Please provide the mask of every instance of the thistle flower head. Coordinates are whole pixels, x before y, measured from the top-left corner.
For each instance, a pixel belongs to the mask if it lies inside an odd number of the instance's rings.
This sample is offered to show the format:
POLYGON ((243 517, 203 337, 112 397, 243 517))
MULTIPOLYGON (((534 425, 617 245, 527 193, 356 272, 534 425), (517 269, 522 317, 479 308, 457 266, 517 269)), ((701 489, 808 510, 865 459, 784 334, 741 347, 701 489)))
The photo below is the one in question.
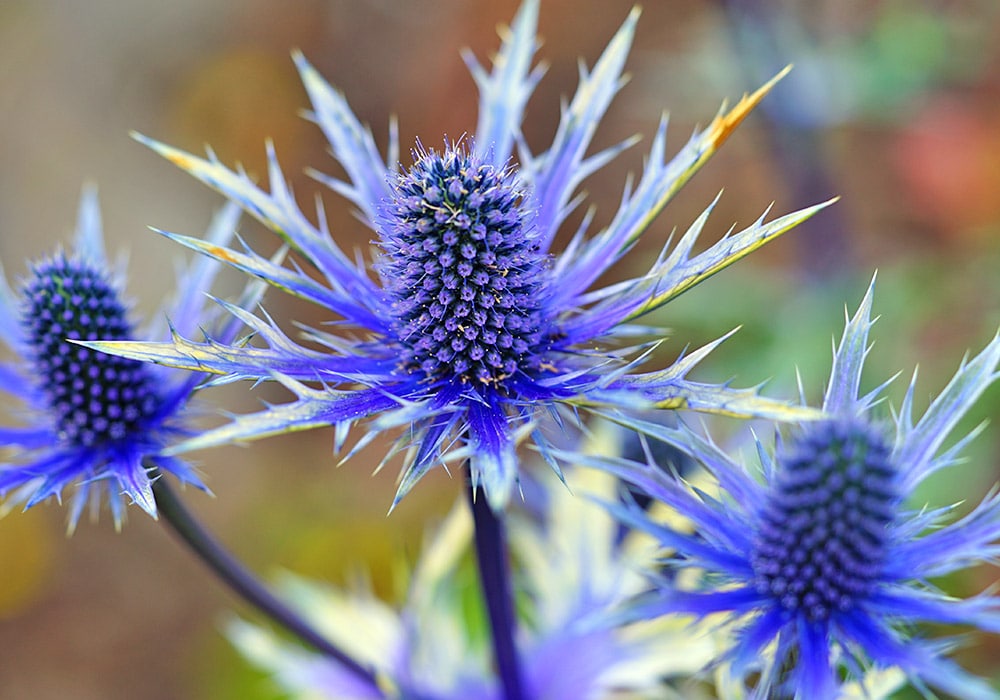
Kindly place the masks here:
POLYGON ((760 674, 755 691, 758 696, 825 700, 841 697, 846 683, 873 671, 896 668, 918 687, 929 685, 961 698, 997 697, 997 692, 944 657, 956 640, 931 640, 914 634, 922 623, 961 625, 1000 634, 1000 598, 988 592, 964 600, 945 595, 931 580, 972 565, 996 561, 1000 548, 1000 500, 995 489, 967 515, 955 521, 952 508, 933 508, 911 503, 914 490, 927 476, 951 466, 972 435, 941 451, 947 436, 986 388, 1000 377, 1000 334, 975 357, 965 362, 917 422, 912 415, 915 376, 893 423, 884 421, 872 410, 885 384, 867 394, 859 394, 861 374, 868 349, 872 288, 851 320, 837 349, 823 404, 827 418, 792 427, 789 438, 775 454, 757 442, 763 472, 761 480, 702 435, 685 427, 672 428, 618 416, 616 420, 682 450, 703 464, 718 488, 692 488, 654 465, 620 460, 598 460, 598 466, 616 473, 692 520, 696 533, 683 533, 654 522, 635 506, 608 506, 625 522, 655 535, 671 552, 671 564, 700 571, 699 581, 715 584, 680 588, 661 583, 628 606, 624 619, 647 619, 672 612, 703 617, 727 612, 735 640, 724 659, 738 679, 760 674))
POLYGON ((886 439, 875 427, 854 417, 821 421, 806 426, 778 457, 773 481, 758 518, 758 526, 750 556, 758 592, 772 596, 790 614, 801 615, 811 622, 828 620, 835 611, 846 612, 869 594, 883 572, 887 550, 887 532, 899 509, 897 474, 886 439))
MULTIPOLYGON (((12 350, 13 360, 0 363, 0 390, 21 402, 21 410, 8 408, 15 424, 0 426, 0 447, 10 448, 15 461, 0 464, 0 495, 5 496, 4 510, 22 502, 27 508, 51 497, 60 499, 65 488, 74 487, 68 519, 69 529, 74 529, 85 506, 95 512, 106 503, 118 528, 123 522, 128 501, 157 516, 148 470, 154 468, 204 489, 201 480, 187 462, 163 453, 170 443, 192 432, 186 428, 186 406, 199 377, 99 352, 80 343, 102 339, 125 340, 137 337, 129 320, 120 277, 106 259, 96 194, 88 190, 83 195, 73 248, 34 263, 16 293, 0 273, 0 338, 12 350)), ((211 320, 202 311, 203 297, 220 265, 205 258, 192 266, 180 281, 180 291, 169 313, 175 329, 191 332, 211 320)), ((228 206, 213 223, 208 236, 219 243, 228 240, 236 226, 239 210, 228 206)), ((231 339, 238 325, 228 320, 220 328, 220 337, 231 339)))
POLYGON ((155 413, 159 401, 148 365, 68 343, 67 340, 130 339, 133 334, 120 293, 105 270, 84 259, 68 257, 61 253, 36 265, 22 290, 22 319, 30 368, 53 416, 56 430, 61 438, 82 448, 89 448, 122 440, 131 433, 143 430, 145 424, 155 413))
POLYGON ((401 349, 400 369, 407 373, 422 373, 428 381, 447 381, 498 386, 520 370, 537 369, 542 331, 542 297, 546 259, 531 234, 530 219, 522 209, 522 196, 514 170, 497 168, 459 146, 450 146, 441 154, 418 149, 413 167, 397 179, 380 227, 386 258, 381 267, 394 314, 393 330, 401 349))
POLYGON ((760 397, 755 391, 693 382, 687 375, 721 340, 682 356, 667 368, 639 370, 652 351, 649 346, 629 347, 625 338, 637 336, 632 322, 808 218, 823 204, 765 222, 764 217, 697 254, 692 253, 711 205, 673 246, 665 246, 643 275, 614 285, 595 286, 650 227, 657 215, 770 89, 774 80, 696 133, 673 159, 666 159, 666 120, 660 122, 640 177, 630 182, 608 224, 595 233, 588 213, 566 250, 552 250, 558 231, 583 198, 577 188, 591 174, 633 144, 633 139, 591 154, 591 137, 619 88, 639 13, 633 9, 592 70, 582 72, 578 91, 566 107, 552 143, 535 156, 520 134, 526 104, 543 71, 533 67, 538 0, 525 0, 490 70, 466 56, 480 95, 479 120, 472 139, 446 144, 443 153, 418 147, 408 169, 396 163, 400 145, 392 132, 385 162, 370 133, 302 55, 294 56, 319 124, 347 178, 317 177, 349 201, 379 238, 368 262, 345 254, 331 235, 320 207, 313 222, 299 208, 269 147, 268 192, 243 173, 226 168, 211 154, 205 160, 143 138, 148 145, 240 205, 279 235, 316 273, 280 266, 250 251, 237 251, 176 234, 167 236, 315 304, 346 333, 307 329, 304 343, 290 337, 270 317, 234 312, 263 343, 237 346, 196 342, 179 335, 169 344, 99 342, 89 345, 121 356, 221 375, 216 381, 278 380, 294 394, 293 401, 242 417, 172 448, 179 452, 321 426, 334 426, 338 449, 357 420, 368 419, 360 447, 387 429, 401 435, 395 453, 406 455, 396 503, 434 466, 458 460, 467 463, 475 487, 482 487, 494 509, 504 509, 518 482, 516 447, 523 440, 549 451, 546 423, 572 424, 583 410, 612 406, 625 410, 685 408, 742 415, 790 417, 789 405, 760 397))

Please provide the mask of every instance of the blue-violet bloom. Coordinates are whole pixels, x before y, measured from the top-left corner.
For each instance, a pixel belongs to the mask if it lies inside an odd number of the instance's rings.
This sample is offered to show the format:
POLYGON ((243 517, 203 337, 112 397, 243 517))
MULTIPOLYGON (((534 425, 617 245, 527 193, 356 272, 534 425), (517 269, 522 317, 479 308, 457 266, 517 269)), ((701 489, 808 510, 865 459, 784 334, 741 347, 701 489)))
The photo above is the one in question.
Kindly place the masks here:
POLYGON ((489 72, 469 55, 465 56, 481 96, 476 136, 446 143, 440 152, 417 145, 410 170, 399 169, 397 130, 391 129, 387 162, 343 99, 299 53, 294 56, 319 124, 348 179, 315 176, 357 207, 359 218, 378 235, 371 265, 344 253, 331 236, 319 205, 316 226, 298 209, 269 144, 269 193, 255 185, 245 173, 227 169, 210 153, 206 160, 142 138, 153 149, 231 199, 282 237, 318 274, 273 264, 251 251, 237 251, 176 234, 163 235, 232 265, 291 294, 319 305, 347 334, 307 329, 308 347, 291 339, 268 317, 232 310, 267 346, 193 342, 179 333, 170 344, 97 343, 92 345, 127 357, 222 375, 217 381, 277 379, 295 394, 297 400, 239 418, 175 447, 177 452, 320 426, 334 426, 338 450, 355 420, 370 418, 361 446, 385 430, 402 429, 397 451, 406 455, 395 503, 433 466, 455 460, 468 462, 473 486, 481 486, 495 510, 503 509, 517 483, 516 444, 527 438, 544 451, 548 448, 540 419, 594 407, 677 408, 776 417, 788 415, 787 405, 761 398, 755 390, 693 382, 686 375, 720 340, 684 356, 665 370, 638 372, 651 349, 625 348, 620 341, 639 332, 632 322, 813 215, 823 203, 764 223, 764 217, 694 256, 691 251, 712 207, 708 208, 672 247, 668 243, 641 277, 597 288, 593 285, 630 250, 673 196, 772 87, 774 80, 696 133, 671 161, 665 159, 666 119, 661 120, 640 179, 628 182, 612 221, 594 236, 587 233, 594 212, 588 212, 566 249, 557 254, 550 248, 567 216, 582 202, 579 184, 633 143, 632 139, 588 156, 592 134, 625 79, 622 72, 639 13, 632 11, 591 71, 582 70, 576 96, 564 109, 552 145, 540 155, 531 154, 520 132, 526 104, 543 71, 531 62, 536 45, 537 0, 525 0, 489 72))
MULTIPOLYGON (((70 342, 103 338, 130 339, 135 337, 123 293, 123 268, 106 260, 99 208, 95 190, 87 189, 82 196, 72 251, 62 251, 32 264, 18 291, 12 289, 0 269, 0 338, 14 354, 13 360, 0 362, 0 390, 24 405, 9 411, 21 424, 0 426, 0 446, 12 455, 10 463, 0 463, 0 495, 5 496, 4 510, 22 502, 28 508, 50 497, 60 498, 65 487, 75 486, 67 519, 72 532, 86 505, 95 513, 107 502, 117 528, 124 521, 126 504, 132 501, 155 518, 156 510, 149 472, 153 467, 203 489, 203 483, 189 463, 163 452, 170 442, 194 433, 185 428, 185 408, 202 375, 178 372, 103 353, 70 342)), ((205 313, 205 295, 221 265, 204 257, 193 264, 180 279, 177 298, 168 313, 175 332, 192 333, 209 320, 205 313)), ((239 208, 229 204, 216 216, 206 237, 219 246, 230 239, 239 217, 239 208)), ((224 318, 222 337, 232 338, 240 324, 224 318)), ((140 337, 170 337, 163 322, 140 337)))
POLYGON ((839 697, 846 681, 896 667, 918 688, 935 687, 957 698, 1000 697, 997 691, 944 656, 957 643, 955 637, 929 638, 918 632, 922 624, 959 625, 1000 633, 1000 598, 988 592, 965 599, 949 597, 932 580, 980 563, 995 562, 1000 551, 1000 499, 995 489, 965 516, 955 519, 952 507, 934 508, 907 502, 924 479, 954 464, 978 429, 942 450, 947 437, 985 389, 1000 376, 1000 334, 975 357, 965 362, 916 423, 913 418, 915 374, 897 414, 882 419, 876 405, 887 382, 868 394, 858 394, 868 343, 874 282, 835 350, 833 368, 822 406, 827 418, 797 425, 789 439, 772 452, 756 441, 762 469, 759 479, 709 440, 688 427, 669 428, 616 415, 617 422, 678 447, 701 462, 717 483, 717 490, 690 485, 651 462, 591 460, 591 464, 618 474, 693 521, 694 535, 655 522, 635 505, 610 505, 621 520, 658 538, 667 551, 671 566, 700 571, 698 586, 679 588, 666 580, 628 606, 623 619, 647 619, 676 612, 700 618, 726 616, 735 628, 732 646, 723 659, 738 680, 759 673, 752 697, 822 700, 839 697))

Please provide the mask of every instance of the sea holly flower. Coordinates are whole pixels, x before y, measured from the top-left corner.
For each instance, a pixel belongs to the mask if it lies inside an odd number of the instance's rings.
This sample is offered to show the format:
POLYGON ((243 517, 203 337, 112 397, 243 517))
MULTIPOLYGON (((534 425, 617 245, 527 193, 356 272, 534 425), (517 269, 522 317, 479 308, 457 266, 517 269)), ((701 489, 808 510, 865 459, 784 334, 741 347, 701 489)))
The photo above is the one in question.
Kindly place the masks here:
MULTIPOLYGON (((0 494, 6 496, 4 509, 23 502, 27 508, 74 487, 67 523, 72 531, 86 505, 96 514, 102 503, 108 504, 117 528, 124 521, 126 504, 132 501, 155 518, 156 508, 148 469, 155 468, 202 489, 206 488, 189 463, 163 452, 170 442, 192 433, 185 426, 186 405, 200 377, 105 354, 70 342, 102 338, 129 339, 135 336, 123 295, 122 267, 108 265, 96 192, 87 189, 82 196, 72 251, 62 251, 32 264, 18 291, 13 290, 0 270, 0 336, 15 358, 0 364, 0 390, 23 404, 23 410, 10 412, 21 420, 21 425, 0 427, 0 443, 12 461, 0 464, 0 494)), ((176 332, 193 333, 210 318, 203 312, 206 293, 221 265, 204 257, 191 266, 179 281, 179 293, 168 313, 176 332)), ((230 204, 215 217, 206 239, 221 246, 235 230, 240 210, 230 204)), ((227 319, 221 336, 231 339, 239 325, 227 319)), ((153 328, 148 337, 169 337, 165 328, 153 328)))
POLYGON ((917 422, 913 418, 915 374, 898 413, 883 419, 878 402, 886 383, 866 395, 858 392, 867 352, 873 288, 848 324, 837 349, 822 407, 828 418, 802 424, 773 452, 757 442, 762 473, 755 475, 697 432, 616 416, 617 422, 671 444, 700 461, 717 483, 717 489, 694 488, 651 462, 591 460, 591 465, 615 472, 659 501, 685 514, 696 526, 693 536, 653 521, 637 506, 610 506, 623 522, 652 534, 671 552, 671 566, 701 571, 701 586, 682 588, 663 582, 628 606, 623 619, 645 619, 679 612, 696 618, 728 614, 735 641, 723 659, 737 679, 757 673, 756 697, 837 698, 846 679, 857 679, 865 672, 898 668, 918 689, 931 686, 959 698, 999 697, 1000 693, 943 656, 956 642, 955 638, 929 639, 915 632, 923 623, 964 626, 1000 633, 1000 598, 988 592, 965 599, 951 598, 934 585, 934 579, 980 563, 995 562, 1000 548, 1000 499, 995 489, 968 514, 956 519, 951 507, 933 508, 910 502, 915 489, 929 476, 952 466, 977 430, 942 450, 948 435, 1000 372, 1000 334, 972 359, 965 361, 917 422))
MULTIPOLYGON (((553 478, 544 479, 528 500, 543 513, 539 520, 515 511, 509 515, 512 555, 519 564, 521 631, 519 645, 526 681, 526 697, 559 700, 617 697, 663 698, 663 678, 678 677, 709 662, 716 648, 708 631, 700 642, 691 643, 691 627, 686 620, 640 623, 614 629, 589 622, 643 588, 641 571, 655 564, 656 548, 645 534, 633 533, 621 540, 616 521, 601 507, 570 492, 553 478)), ((365 698, 395 698, 429 700, 477 698, 499 700, 504 697, 491 660, 481 603, 474 599, 477 589, 470 560, 474 522, 465 503, 459 502, 429 539, 409 579, 401 605, 389 605, 366 590, 347 590, 287 575, 280 586, 288 599, 348 653, 375 670, 382 687, 363 686, 335 662, 278 637, 265 628, 239 619, 226 626, 230 639, 251 662, 271 673, 280 687, 295 696, 349 700, 365 698)), ((611 476, 591 470, 565 470, 573 490, 612 496, 618 483, 611 476)))
POLYGON ((231 309, 266 345, 232 346, 216 339, 198 343, 178 333, 169 344, 98 342, 89 346, 136 359, 222 375, 217 381, 278 379, 297 399, 242 417, 172 448, 178 452, 320 426, 335 426, 338 449, 354 421, 369 419, 363 445, 385 430, 402 429, 397 451, 406 454, 396 502, 433 466, 457 459, 469 464, 473 488, 482 487, 494 509, 502 511, 518 481, 516 445, 525 438, 546 451, 542 419, 593 407, 676 408, 773 417, 789 416, 789 406, 760 397, 755 390, 694 382, 688 372, 722 340, 686 354, 664 370, 639 371, 652 349, 622 347, 638 331, 632 322, 813 215, 823 204, 764 222, 764 217, 693 256, 692 249, 713 206, 709 206, 672 248, 668 243, 643 276, 603 287, 593 285, 632 248, 676 192, 714 152, 774 84, 774 80, 695 133, 671 161, 665 158, 666 120, 660 122, 640 179, 628 183, 609 225, 590 235, 591 211, 564 251, 551 249, 557 233, 582 198, 578 186, 632 143, 632 139, 588 156, 593 131, 624 81, 622 72, 639 13, 632 11, 591 71, 583 70, 576 95, 564 110, 553 143, 541 154, 532 154, 520 133, 525 105, 543 71, 533 67, 538 1, 524 2, 489 72, 472 58, 467 58, 481 97, 476 136, 445 143, 441 151, 417 146, 409 169, 397 166, 398 140, 393 130, 385 164, 370 133, 355 118, 343 97, 328 86, 301 54, 294 57, 313 105, 313 115, 348 179, 317 176, 354 205, 377 239, 371 263, 352 259, 333 241, 319 206, 316 226, 299 209, 269 145, 268 193, 212 156, 205 160, 141 137, 153 149, 239 204, 280 236, 317 274, 274 264, 256 254, 166 232, 175 241, 223 261, 322 308, 345 334, 309 329, 304 344, 291 339, 268 317, 231 309))

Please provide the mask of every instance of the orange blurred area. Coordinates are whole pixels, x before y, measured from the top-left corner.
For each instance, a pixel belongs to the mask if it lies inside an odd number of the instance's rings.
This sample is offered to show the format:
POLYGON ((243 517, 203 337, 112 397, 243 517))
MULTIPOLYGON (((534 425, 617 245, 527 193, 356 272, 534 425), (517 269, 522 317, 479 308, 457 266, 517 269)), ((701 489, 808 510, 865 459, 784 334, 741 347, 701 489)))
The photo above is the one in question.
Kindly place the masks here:
MULTIPOLYGON (((857 305, 864 281, 836 299, 825 285, 835 275, 866 281, 877 266, 889 308, 900 311, 878 324, 904 373, 919 360, 931 379, 951 372, 965 348, 980 347, 1000 320, 1000 291, 994 262, 1000 262, 1000 63, 995 42, 1000 23, 987 2, 937 16, 948 51, 926 56, 898 39, 879 20, 890 3, 864 2, 860 12, 846 14, 839 0, 821 1, 818 13, 790 12, 772 40, 776 67, 757 65, 733 28, 735 2, 646 2, 628 67, 631 78, 596 133, 595 147, 608 147, 639 131, 645 140, 584 183, 601 225, 611 219, 628 173, 638 171, 662 110, 672 114, 667 151, 679 149, 696 124, 708 124, 725 97, 733 103, 790 62, 797 67, 663 214, 631 259, 633 274, 645 268, 674 228, 683 231, 721 189, 726 191, 703 234, 710 243, 737 221, 742 229, 774 201, 777 214, 843 194, 837 206, 738 266, 752 285, 783 284, 789 295, 764 309, 744 306, 755 290, 720 286, 728 295, 662 320, 700 344, 746 321, 727 317, 727 310, 761 314, 748 322, 748 354, 738 359, 743 385, 829 361, 829 337, 840 330, 843 304, 857 305), (779 329, 809 330, 809 342, 766 340, 779 329), (802 300, 812 294, 833 311, 820 322, 802 300), (789 102, 815 107, 810 116, 778 108, 789 102), (788 350, 779 369, 764 361, 788 350), (917 77, 898 66, 926 66, 917 77)), ((417 137, 430 146, 475 130, 476 90, 458 52, 467 45, 485 63, 498 47, 496 27, 511 20, 517 1, 412 3, 401 0, 198 0, 66 3, 55 0, 5 0, 0 7, 0 260, 12 279, 25 272, 23 260, 45 254, 71 233, 81 185, 98 183, 109 249, 129 251, 129 290, 140 316, 154 315, 174 282, 173 263, 185 254, 146 227, 199 236, 221 199, 128 137, 131 130, 198 153, 208 144, 226 164, 240 163, 258 179, 265 175, 264 142, 270 138, 304 212, 321 196, 333 233, 344 250, 369 252, 373 234, 354 218, 351 208, 305 173, 306 167, 341 177, 318 128, 300 115, 309 106, 289 54, 298 48, 348 100, 384 150, 390 117, 399 116, 403 164, 417 137)), ((275 697, 272 685, 245 668, 218 633, 220 620, 241 607, 160 525, 135 509, 119 535, 107 515, 64 538, 64 508, 51 504, 0 518, 0 700, 216 700, 275 697)), ((215 498, 189 490, 184 497, 232 549, 263 575, 283 568, 339 583, 365 573, 381 595, 394 595, 401 562, 413 562, 427 527, 450 507, 462 483, 440 471, 423 480, 390 516, 398 462, 372 476, 385 445, 371 445, 341 468, 331 454, 333 431, 323 429, 195 455, 215 498)), ((528 109, 524 138, 536 153, 552 139, 561 103, 576 87, 578 56, 591 66, 633 4, 628 0, 542 0, 540 59, 550 66, 528 109)), ((211 396, 229 411, 244 412, 287 397, 280 388, 229 386, 211 396)), ((271 293, 264 304, 273 317, 320 325, 324 312, 271 293)), ((275 238, 247 219, 239 233, 262 253, 276 248, 275 238)), ((928 0, 908 5, 916 28, 938 5, 928 0)), ((228 272, 217 291, 224 297, 243 282, 228 272)), ((1000 453, 994 428, 977 457, 1000 453)), ((976 573, 980 589, 996 575, 976 573)), ((990 466, 979 483, 993 483, 990 466)), ((570 218, 567 237, 583 211, 570 218)))
POLYGON ((48 520, 40 513, 28 512, 9 519, 0 530, 0 558, 5 564, 5 575, 0 591, 0 620, 17 615, 19 611, 29 608, 45 596, 52 581, 58 548, 55 535, 48 520))

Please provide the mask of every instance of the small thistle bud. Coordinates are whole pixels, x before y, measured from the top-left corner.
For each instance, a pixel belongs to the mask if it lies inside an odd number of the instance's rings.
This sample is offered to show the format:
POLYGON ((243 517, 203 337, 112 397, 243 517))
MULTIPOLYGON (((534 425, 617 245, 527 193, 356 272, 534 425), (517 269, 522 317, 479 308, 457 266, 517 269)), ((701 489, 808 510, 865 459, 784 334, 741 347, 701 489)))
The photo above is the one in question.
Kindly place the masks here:
POLYGON ((49 403, 60 436, 77 445, 89 447, 122 440, 138 428, 155 409, 157 401, 146 366, 139 362, 109 355, 67 342, 71 340, 124 340, 132 337, 132 329, 126 317, 126 310, 117 290, 105 273, 81 260, 60 254, 35 266, 23 289, 22 322, 29 348, 28 355, 43 392, 49 403))
POLYGON ((899 500, 895 468, 890 459, 891 450, 884 437, 868 424, 854 418, 813 423, 778 458, 777 472, 771 493, 763 508, 751 558, 758 592, 774 596, 787 611, 800 613, 814 621, 827 619, 833 611, 848 611, 858 599, 866 595, 882 573, 886 555, 886 532, 896 513, 899 500))
POLYGON ((430 381, 453 379, 465 383, 497 384, 520 369, 533 365, 540 340, 541 273, 545 270, 545 256, 539 252, 527 224, 515 173, 481 162, 460 147, 449 147, 443 154, 418 150, 415 165, 400 177, 394 188, 394 197, 383 212, 383 244, 391 260, 382 267, 395 314, 395 331, 402 350, 401 365, 407 372, 423 372, 430 381))

